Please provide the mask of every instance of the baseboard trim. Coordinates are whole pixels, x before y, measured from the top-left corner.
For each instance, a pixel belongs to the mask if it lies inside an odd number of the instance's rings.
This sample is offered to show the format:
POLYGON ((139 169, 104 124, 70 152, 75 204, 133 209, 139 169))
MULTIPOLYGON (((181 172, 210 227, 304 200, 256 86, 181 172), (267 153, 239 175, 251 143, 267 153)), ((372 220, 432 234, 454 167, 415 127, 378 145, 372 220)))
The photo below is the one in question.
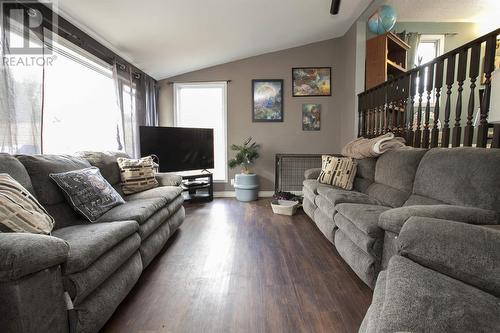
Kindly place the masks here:
MULTIPOLYGON (((214 198, 228 198, 235 197, 235 192, 233 191, 217 191, 215 192, 214 193, 214 198)), ((258 197, 264 198, 268 198, 273 196, 274 195, 274 191, 259 191, 258 193, 258 197)))

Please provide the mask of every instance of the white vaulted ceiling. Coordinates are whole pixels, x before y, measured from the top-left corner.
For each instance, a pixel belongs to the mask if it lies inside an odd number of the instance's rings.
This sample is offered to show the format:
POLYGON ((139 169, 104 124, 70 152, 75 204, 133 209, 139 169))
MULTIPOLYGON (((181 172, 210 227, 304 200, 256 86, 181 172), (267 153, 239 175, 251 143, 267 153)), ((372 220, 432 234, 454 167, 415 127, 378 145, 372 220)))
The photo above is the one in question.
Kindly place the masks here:
POLYGON ((398 15, 398 21, 411 22, 474 22, 479 23, 483 20, 495 19, 497 22, 500 14, 500 0, 387 0, 386 3, 394 7, 398 15))
POLYGON ((179 74, 260 54, 271 52, 344 35, 352 24, 369 4, 372 0, 342 0, 339 16, 333 16, 329 14, 331 0, 149 0, 145 1, 133 0, 57 0, 62 15, 147 73, 158 79, 169 77, 179 74))

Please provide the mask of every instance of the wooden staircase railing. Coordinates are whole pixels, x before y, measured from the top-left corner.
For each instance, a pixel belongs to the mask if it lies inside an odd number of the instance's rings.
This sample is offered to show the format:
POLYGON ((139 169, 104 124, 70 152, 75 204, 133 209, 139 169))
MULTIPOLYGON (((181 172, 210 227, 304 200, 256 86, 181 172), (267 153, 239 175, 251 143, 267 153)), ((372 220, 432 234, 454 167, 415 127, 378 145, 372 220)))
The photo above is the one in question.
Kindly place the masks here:
POLYGON ((415 147, 451 147, 468 146, 500 148, 500 124, 489 124, 488 119, 492 91, 491 86, 492 73, 495 69, 495 55, 500 43, 497 38, 500 34, 499 28, 435 59, 368 90, 358 95, 359 113, 358 137, 371 138, 389 132, 405 138, 408 145, 415 147), (474 121, 476 111, 478 112, 476 125, 474 121))

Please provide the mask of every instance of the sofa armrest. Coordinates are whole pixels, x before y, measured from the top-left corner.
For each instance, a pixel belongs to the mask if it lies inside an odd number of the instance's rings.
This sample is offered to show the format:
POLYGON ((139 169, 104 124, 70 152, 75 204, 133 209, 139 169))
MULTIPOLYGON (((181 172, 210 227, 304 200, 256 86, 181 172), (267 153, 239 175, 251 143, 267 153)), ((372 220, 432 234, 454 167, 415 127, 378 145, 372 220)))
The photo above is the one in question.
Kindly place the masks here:
POLYGON ((320 168, 313 168, 305 170, 304 175, 304 179, 316 179, 318 178, 320 174, 322 169, 320 168))
POLYGON ((182 177, 178 175, 170 173, 156 173, 155 177, 158 182, 160 186, 179 186, 182 182, 182 177))
POLYGON ((472 285, 500 297, 500 231, 489 228, 446 220, 417 217, 411 217, 403 227, 398 239, 400 254, 424 266, 472 285))
POLYGON ((45 235, 22 233, 0 233, 0 281, 13 281, 25 276, 60 264, 66 261, 69 250, 69 246, 65 241, 55 237, 45 235))
POLYGON ((415 206, 408 206, 391 209, 382 213, 379 218, 378 225, 383 229, 398 234, 405 223, 409 218, 415 216, 449 220, 471 224, 481 225, 498 224, 499 222, 499 215, 494 211, 471 207, 448 205, 419 205, 415 206))

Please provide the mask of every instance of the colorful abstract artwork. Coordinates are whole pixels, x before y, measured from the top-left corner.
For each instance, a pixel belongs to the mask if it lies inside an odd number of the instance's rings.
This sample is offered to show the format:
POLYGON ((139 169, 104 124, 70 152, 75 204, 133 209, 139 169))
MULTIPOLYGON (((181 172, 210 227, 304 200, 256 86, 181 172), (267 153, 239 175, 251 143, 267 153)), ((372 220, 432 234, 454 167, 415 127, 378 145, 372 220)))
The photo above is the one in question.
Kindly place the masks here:
POLYGON ((252 80, 252 100, 253 104, 252 113, 252 120, 255 122, 283 122, 283 80, 252 80))
POLYGON ((292 68, 293 93, 293 97, 308 96, 331 96, 331 67, 322 67, 318 68, 292 68))
POLYGON ((302 104, 302 129, 305 131, 319 131, 321 127, 321 104, 302 104))

